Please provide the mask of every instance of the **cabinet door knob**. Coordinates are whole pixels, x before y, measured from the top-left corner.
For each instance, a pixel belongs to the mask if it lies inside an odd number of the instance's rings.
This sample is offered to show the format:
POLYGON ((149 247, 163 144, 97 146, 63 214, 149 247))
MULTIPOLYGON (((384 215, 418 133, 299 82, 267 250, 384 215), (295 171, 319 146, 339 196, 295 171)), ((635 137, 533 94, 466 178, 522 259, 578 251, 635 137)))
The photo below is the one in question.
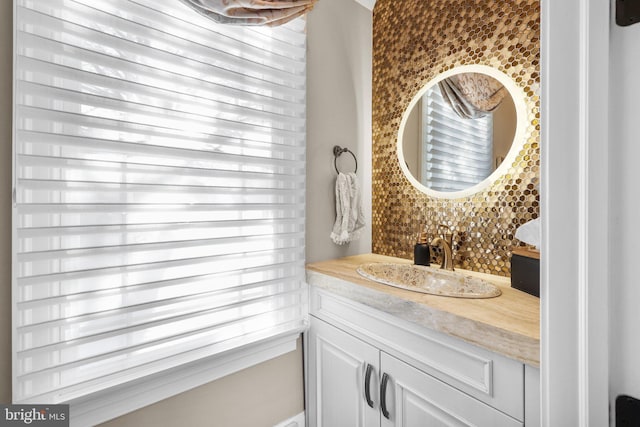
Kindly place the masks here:
POLYGON ((387 408, 386 401, 386 393, 387 385, 389 378, 388 374, 384 373, 382 377, 380 388, 380 406, 382 413, 385 418, 390 419, 390 414, 387 408))
POLYGON ((364 382, 365 398, 367 403, 369 407, 373 408, 374 407, 374 403, 372 399, 371 400, 370 390, 370 386, 371 376, 373 369, 372 365, 371 365, 367 363, 366 368, 364 382))

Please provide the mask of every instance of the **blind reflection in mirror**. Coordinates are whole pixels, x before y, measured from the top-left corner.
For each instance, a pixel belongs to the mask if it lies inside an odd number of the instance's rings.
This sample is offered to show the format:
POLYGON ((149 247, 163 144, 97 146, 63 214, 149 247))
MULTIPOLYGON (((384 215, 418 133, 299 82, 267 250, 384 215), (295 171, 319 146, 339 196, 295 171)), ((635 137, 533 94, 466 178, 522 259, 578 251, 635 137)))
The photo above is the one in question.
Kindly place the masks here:
POLYGON ((405 165, 414 177, 426 187, 436 191, 447 192, 461 191, 478 184, 489 176, 501 164, 508 152, 514 139, 516 127, 516 109, 513 100, 507 91, 502 101, 490 111, 482 111, 473 118, 455 111, 450 100, 443 96, 442 85, 436 84, 426 91, 419 102, 415 104, 407 119, 403 134, 403 148, 405 165))

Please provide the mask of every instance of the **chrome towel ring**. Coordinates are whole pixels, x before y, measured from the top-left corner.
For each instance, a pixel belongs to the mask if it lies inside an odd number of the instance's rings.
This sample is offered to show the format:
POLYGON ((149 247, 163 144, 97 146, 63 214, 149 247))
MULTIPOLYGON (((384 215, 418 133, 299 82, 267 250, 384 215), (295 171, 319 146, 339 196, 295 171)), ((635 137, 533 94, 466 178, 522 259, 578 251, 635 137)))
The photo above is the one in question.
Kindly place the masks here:
POLYGON ((341 173, 340 172, 337 167, 337 160, 340 155, 344 153, 349 153, 353 157, 355 164, 355 168, 354 173, 356 173, 358 168, 357 158, 353 152, 347 148, 343 148, 337 145, 333 147, 334 161, 334 167, 337 173, 341 173))

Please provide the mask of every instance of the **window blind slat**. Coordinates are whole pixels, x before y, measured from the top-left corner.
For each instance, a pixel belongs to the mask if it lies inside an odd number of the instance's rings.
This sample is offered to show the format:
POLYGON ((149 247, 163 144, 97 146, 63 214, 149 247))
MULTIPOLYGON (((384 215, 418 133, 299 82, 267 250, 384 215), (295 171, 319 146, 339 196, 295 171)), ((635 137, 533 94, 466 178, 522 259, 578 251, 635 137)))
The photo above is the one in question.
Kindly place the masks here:
MULTIPOLYGON (((289 276, 277 274, 276 279, 268 280, 250 281, 240 284, 230 278, 213 286, 201 279, 184 282, 179 285, 163 287, 162 293, 149 284, 118 288, 92 291, 88 290, 80 293, 19 303, 23 314, 19 320, 21 331, 42 334, 44 339, 22 344, 21 350, 42 347, 54 342, 60 342, 101 333, 101 328, 109 331, 118 329, 123 325, 140 324, 190 313, 195 308, 200 308, 198 299, 207 298, 207 309, 250 300, 294 289, 297 285, 298 276, 289 276), (72 325, 63 321, 67 317, 80 317, 72 325), (56 334, 43 334, 46 328, 56 334), (120 297, 125 303, 113 301, 120 297), (118 308, 113 310, 114 303, 118 303, 118 308), (64 338, 59 332, 65 331, 64 338)), ((260 273, 270 273, 261 268, 260 273)))
POLYGON ((488 120, 476 119, 472 120, 468 119, 463 119, 451 116, 450 111, 446 111, 450 108, 446 103, 442 105, 433 105, 429 109, 429 122, 432 126, 451 132, 455 135, 459 132, 463 139, 472 139, 476 134, 484 135, 491 131, 491 127, 487 121, 488 120))
POLYGON ((133 163, 77 160, 65 158, 56 158, 41 156, 18 156, 21 166, 17 173, 18 178, 42 181, 49 180, 73 182, 82 182, 157 185, 161 183, 170 183, 174 185, 199 187, 256 188, 281 189, 301 189, 304 185, 304 177, 288 174, 262 173, 213 169, 171 167, 133 163))
POLYGON ((193 131, 181 131, 168 128, 159 128, 132 122, 126 122, 75 114, 71 114, 48 109, 18 106, 17 110, 18 116, 16 126, 18 132, 36 132, 55 135, 66 134, 72 136, 94 138, 100 140, 110 139, 114 141, 134 143, 141 145, 155 145, 179 149, 208 151, 217 150, 221 143, 238 144, 240 148, 247 146, 271 146, 276 149, 286 150, 299 148, 304 138, 304 133, 288 139, 276 138, 272 135, 264 140, 256 140, 247 136, 241 137, 230 135, 207 134, 193 131), (52 129, 52 123, 57 125, 52 129))
POLYGON ((142 86, 163 89, 167 91, 238 105, 244 105, 254 108, 260 108, 278 113, 300 116, 304 112, 299 103, 304 96, 302 91, 285 89, 283 93, 256 93, 247 86, 236 84, 231 87, 229 81, 214 76, 193 74, 188 76, 137 64, 63 44, 26 33, 21 33, 24 42, 18 60, 19 65, 37 67, 38 71, 47 69, 72 73, 79 73, 88 78, 120 82, 131 82, 142 86), (87 64, 100 64, 99 68, 87 64))
POLYGON ((197 114, 183 112, 169 108, 163 108, 143 105, 131 102, 124 102, 84 93, 78 93, 50 87, 44 87, 27 83, 18 83, 17 89, 21 95, 18 100, 22 105, 76 115, 86 115, 100 119, 115 120, 121 122, 133 122, 159 128, 167 128, 171 130, 185 131, 189 129, 202 133, 236 137, 243 134, 247 134, 258 140, 265 140, 272 136, 279 137, 285 140, 298 137, 305 130, 299 127, 291 129, 283 129, 276 127, 278 123, 253 123, 245 122, 246 117, 237 115, 233 118, 225 117, 220 118, 207 116, 206 111, 202 111, 197 114))
MULTIPOLYGON (((98 357, 125 349, 133 342, 138 346, 175 336, 184 335, 196 330, 208 328, 236 321, 238 311, 244 312, 247 317, 265 313, 285 307, 294 306, 299 302, 300 295, 285 287, 282 291, 264 295, 258 298, 249 297, 236 301, 231 300, 223 305, 210 307, 206 310, 201 310, 202 306, 191 301, 176 301, 166 309, 173 310, 172 315, 153 320, 151 315, 142 323, 134 325, 125 318, 125 322, 118 325, 119 327, 110 331, 90 334, 85 337, 70 339, 61 342, 35 346, 17 353, 22 366, 21 373, 27 374, 53 368, 58 365, 76 363, 83 359, 98 357), (50 358, 52 353, 56 355, 55 359, 50 358)), ((207 301, 223 300, 223 298, 201 298, 207 301)), ((152 314, 155 306, 148 309, 152 314)), ((141 307, 140 311, 144 312, 145 307, 141 307)), ((114 314, 112 320, 118 320, 114 314)))
POLYGON ((64 294, 78 293, 96 289, 109 289, 158 282, 166 283, 172 280, 178 280, 189 277, 201 277, 230 272, 240 274, 248 269, 298 262, 299 267, 303 267, 303 262, 299 261, 303 253, 299 248, 284 248, 286 249, 237 254, 227 254, 223 256, 194 258, 183 260, 174 260, 161 263, 116 267, 55 274, 24 277, 19 279, 16 295, 18 302, 52 297, 64 294))
POLYGON ((212 221, 283 219, 295 220, 303 217, 303 208, 298 204, 267 205, 263 204, 244 204, 240 212, 235 206, 231 207, 224 205, 194 205, 173 207, 161 204, 135 205, 95 205, 79 204, 73 205, 51 204, 32 204, 19 206, 19 220, 16 225, 19 229, 26 230, 30 228, 59 226, 64 227, 70 226, 75 227, 79 226, 145 224, 201 223, 212 221))
POLYGON ((455 124, 445 125, 434 123, 432 119, 429 124, 431 139, 440 140, 453 144, 457 144, 474 148, 478 150, 487 147, 487 143, 488 133, 474 131, 470 132, 466 132, 462 129, 457 129, 455 124))
POLYGON ((473 154, 465 155, 462 153, 453 151, 440 147, 440 149, 430 148, 427 154, 428 159, 433 162, 449 162, 452 154, 456 156, 455 163, 462 167, 482 170, 486 171, 486 168, 491 166, 490 164, 490 160, 484 160, 475 158, 473 154))
POLYGON ((239 204, 293 204, 299 202, 305 197, 299 192, 277 189, 231 188, 218 188, 213 191, 210 187, 166 185, 113 184, 107 183, 19 179, 16 195, 17 202, 22 204, 33 203, 41 204, 46 203, 81 204, 91 203, 98 204, 120 204, 124 203, 133 204, 239 204))
POLYGON ((463 163, 477 160, 479 164, 487 165, 492 160, 489 158, 480 151, 463 145, 457 145, 448 141, 435 139, 431 139, 427 143, 424 150, 426 155, 440 156, 442 158, 446 158, 451 161, 455 161, 459 158, 463 163))
POLYGON ((293 109, 290 105, 277 103, 266 109, 258 104, 247 100, 241 103, 215 99, 214 95, 200 90, 196 96, 176 90, 169 90, 148 84, 142 85, 121 79, 107 78, 95 74, 78 71, 40 61, 35 62, 29 59, 23 59, 21 66, 25 67, 38 68, 37 72, 31 73, 29 80, 33 82, 43 90, 50 88, 69 91, 73 93, 83 93, 121 101, 129 101, 138 105, 169 109, 182 112, 221 118, 235 119, 239 115, 246 118, 247 122, 256 125, 273 123, 275 128, 294 130, 305 125, 300 109, 293 109))
POLYGON ((455 171, 463 176, 465 175, 479 177, 484 176, 485 170, 479 167, 471 167, 457 163, 453 163, 448 161, 440 160, 438 161, 433 161, 430 170, 433 172, 440 170, 447 171, 455 171))
POLYGON ((306 35, 302 19, 278 28, 229 28, 206 20, 178 1, 56 0, 45 2, 17 0, 15 127, 15 238, 13 300, 16 316, 14 347, 14 401, 19 402, 60 403, 273 337, 304 330, 307 312, 304 267, 306 35))
POLYGON ((172 260, 187 259, 237 253, 246 253, 295 247, 301 245, 304 235, 300 233, 279 236, 228 238, 205 241, 130 245, 126 246, 24 253, 19 255, 17 261, 17 267, 21 276, 42 275, 67 272, 163 262, 172 260))
POLYGON ((59 135, 26 131, 19 131, 18 136, 22 141, 17 154, 73 159, 137 163, 151 165, 185 167, 204 169, 233 170, 251 172, 269 172, 295 175, 305 168, 303 153, 296 149, 282 148, 276 145, 262 144, 247 144, 243 146, 230 142, 207 146, 188 148, 169 147, 152 145, 155 140, 150 137, 144 142, 113 141, 106 139, 87 138, 68 135, 59 135), (215 156, 210 155, 213 150, 215 156))
POLYGON ((66 249, 75 249, 95 247, 95 242, 99 241, 102 247, 116 246, 126 244, 137 244, 235 237, 270 236, 276 234, 294 233, 304 231, 304 223, 299 219, 286 219, 288 220, 228 221, 220 222, 164 224, 103 225, 98 227, 54 227, 21 229, 21 246, 18 250, 22 253, 66 249))
MULTIPOLYGON (((40 277, 22 279, 20 283, 20 304, 26 307, 46 305, 50 301, 62 297, 77 297, 91 293, 98 295, 122 292, 138 292, 150 289, 158 292, 158 281, 162 286, 162 296, 169 298, 208 292, 213 292, 237 286, 242 287, 249 284, 258 284, 262 281, 267 282, 279 279, 295 276, 300 273, 298 269, 299 263, 291 256, 276 263, 262 260, 254 261, 255 254, 250 254, 245 268, 236 265, 234 269, 221 270, 210 272, 198 272, 190 276, 178 276, 164 280, 140 281, 134 278, 130 279, 123 275, 112 275, 109 280, 86 281, 98 276, 95 272, 82 272, 66 276, 64 280, 56 282, 43 282, 40 277)), ((105 269, 97 273, 104 273, 105 269)))

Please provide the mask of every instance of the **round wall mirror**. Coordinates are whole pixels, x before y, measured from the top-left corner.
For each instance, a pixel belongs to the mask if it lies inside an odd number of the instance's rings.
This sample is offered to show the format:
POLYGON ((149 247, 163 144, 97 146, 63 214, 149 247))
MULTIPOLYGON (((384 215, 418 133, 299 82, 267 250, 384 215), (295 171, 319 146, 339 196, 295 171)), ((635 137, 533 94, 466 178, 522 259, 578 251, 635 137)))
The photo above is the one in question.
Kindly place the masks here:
POLYGON ((523 91, 507 75, 496 69, 481 65, 460 66, 443 73, 425 85, 412 100, 403 116, 399 130, 397 152, 402 170, 414 186, 430 196, 444 198, 456 198, 469 196, 485 188, 506 172, 523 146, 527 114, 523 91))

